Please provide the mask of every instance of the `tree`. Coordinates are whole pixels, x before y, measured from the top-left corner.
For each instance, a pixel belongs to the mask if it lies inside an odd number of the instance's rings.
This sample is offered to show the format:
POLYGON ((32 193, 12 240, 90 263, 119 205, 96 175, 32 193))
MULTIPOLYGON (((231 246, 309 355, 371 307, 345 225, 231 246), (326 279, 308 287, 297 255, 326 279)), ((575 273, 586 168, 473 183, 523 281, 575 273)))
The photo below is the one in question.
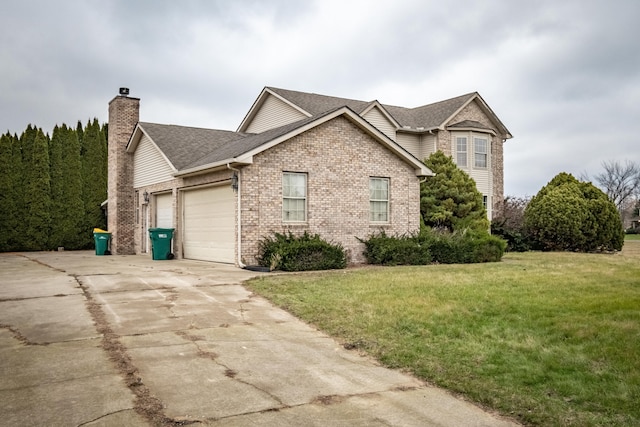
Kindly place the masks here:
POLYGON ((584 251, 621 250, 624 239, 624 233, 620 218, 614 205, 603 192, 590 183, 580 182, 568 173, 560 173, 555 177, 532 198, 524 212, 525 228, 536 247, 543 250, 563 250, 584 251))
POLYGON ((20 217, 18 213, 19 203, 18 204, 19 197, 18 186, 21 181, 20 176, 22 168, 22 159, 18 137, 8 133, 0 136, 0 219, 0 252, 12 251, 18 249, 17 243, 18 239, 18 222, 20 217))
POLYGON ((503 208, 500 215, 494 217, 491 222, 491 229, 492 233, 500 236, 508 242, 507 250, 510 251, 520 252, 529 250, 530 246, 524 223, 524 212, 531 198, 522 197, 506 196, 503 202, 503 208))
POLYGON ((456 166, 451 158, 440 151, 436 151, 424 162, 436 175, 428 178, 421 186, 421 214, 426 226, 437 228, 445 228, 451 231, 463 230, 468 228, 474 230, 489 231, 489 226, 486 210, 483 204, 482 195, 477 189, 474 180, 467 174, 456 166))
POLYGON ((630 200, 639 195, 640 191, 640 164, 627 160, 624 165, 617 161, 608 161, 602 162, 603 172, 595 176, 595 180, 602 188, 621 214, 630 200))
POLYGON ((23 250, 41 250, 47 248, 51 223, 50 210, 51 203, 50 190, 49 137, 40 129, 35 129, 29 125, 22 138, 23 165, 22 178, 24 189, 23 209, 20 213, 21 222, 26 226, 20 236, 22 240, 21 245, 23 250))
POLYGON ((106 144, 104 134, 101 130, 98 120, 94 118, 93 122, 88 122, 82 136, 82 145, 81 149, 82 161, 83 198, 85 205, 84 211, 85 211, 82 233, 86 239, 86 246, 90 246, 93 241, 91 230, 95 227, 102 228, 106 228, 106 224, 101 204, 107 197, 107 178, 105 165, 107 161, 106 144))
POLYGON ((84 206, 82 198, 82 181, 80 147, 75 131, 63 124, 61 127, 55 126, 51 141, 50 159, 51 167, 51 215, 52 227, 50 235, 50 244, 52 248, 62 246, 69 249, 80 249, 84 243, 81 239, 81 235, 84 213, 84 206))

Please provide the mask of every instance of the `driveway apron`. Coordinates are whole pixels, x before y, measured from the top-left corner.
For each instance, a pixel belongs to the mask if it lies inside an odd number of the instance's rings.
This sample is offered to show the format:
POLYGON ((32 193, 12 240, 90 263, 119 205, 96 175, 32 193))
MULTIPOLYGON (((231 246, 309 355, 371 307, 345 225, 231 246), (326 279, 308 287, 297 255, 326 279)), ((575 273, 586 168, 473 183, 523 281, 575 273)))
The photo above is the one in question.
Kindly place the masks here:
POLYGON ((511 426, 515 423, 491 414, 442 390, 428 386, 410 375, 383 367, 364 355, 343 348, 338 342, 242 287, 242 282, 259 274, 228 265, 184 260, 154 261, 145 256, 97 256, 89 252, 43 252, 0 255, 0 425, 107 425, 318 426, 511 426))

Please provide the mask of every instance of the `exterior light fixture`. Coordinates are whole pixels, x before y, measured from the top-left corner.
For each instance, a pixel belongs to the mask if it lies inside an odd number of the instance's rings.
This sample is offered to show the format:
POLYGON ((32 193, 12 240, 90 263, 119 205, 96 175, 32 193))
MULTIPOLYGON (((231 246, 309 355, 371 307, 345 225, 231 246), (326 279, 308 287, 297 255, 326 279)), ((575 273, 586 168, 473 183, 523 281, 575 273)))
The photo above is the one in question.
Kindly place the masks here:
POLYGON ((149 193, 145 190, 143 194, 143 196, 144 204, 148 204, 149 202, 149 193))
POLYGON ((238 190, 238 174, 235 172, 234 172, 231 178, 231 185, 233 190, 236 191, 238 190))

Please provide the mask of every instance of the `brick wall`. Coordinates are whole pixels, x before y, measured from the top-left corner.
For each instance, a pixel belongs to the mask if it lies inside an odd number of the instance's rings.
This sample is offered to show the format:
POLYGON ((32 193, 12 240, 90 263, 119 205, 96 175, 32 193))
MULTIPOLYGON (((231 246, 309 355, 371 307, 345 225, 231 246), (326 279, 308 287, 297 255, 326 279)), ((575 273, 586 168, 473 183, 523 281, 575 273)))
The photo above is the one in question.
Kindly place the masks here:
POLYGON ((139 119, 139 99, 122 96, 117 96, 109 104, 108 161, 108 230, 112 232, 111 250, 115 254, 135 254, 134 241, 135 219, 132 154, 126 153, 125 149, 133 130, 139 119))
POLYGON ((259 240, 273 232, 317 233, 327 240, 342 244, 349 254, 349 262, 360 263, 365 261, 362 253, 365 247, 356 238, 364 238, 382 228, 390 235, 419 231, 419 178, 415 176, 414 169, 343 117, 338 117, 255 156, 253 164, 242 169, 241 183, 242 205, 242 259, 245 264, 255 264, 259 240), (308 173, 307 220, 303 225, 282 222, 282 171, 308 173), (369 177, 390 177, 390 222, 386 224, 371 224, 369 220, 369 177))

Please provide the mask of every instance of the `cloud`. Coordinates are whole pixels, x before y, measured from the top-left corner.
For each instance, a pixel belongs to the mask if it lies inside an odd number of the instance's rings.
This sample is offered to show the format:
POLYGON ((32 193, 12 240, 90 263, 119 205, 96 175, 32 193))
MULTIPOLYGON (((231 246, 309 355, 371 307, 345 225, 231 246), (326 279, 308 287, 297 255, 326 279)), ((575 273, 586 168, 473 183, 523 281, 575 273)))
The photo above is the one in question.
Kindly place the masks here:
POLYGON ((640 2, 585 0, 521 2, 460 0, 446 3, 420 0, 374 1, 369 0, 181 1, 156 0, 87 2, 70 0, 28 0, 0 4, 0 13, 4 18, 0 31, 0 127, 18 134, 31 122, 49 132, 56 123, 74 124, 95 117, 106 122, 107 104, 121 86, 130 87, 132 96, 141 97, 141 120, 235 130, 264 85, 413 107, 478 90, 515 137, 505 144, 505 193, 515 195, 534 194, 558 172, 597 173, 603 160, 626 159, 639 162, 635 141, 640 130, 640 47, 640 30, 635 21, 640 14, 640 2))

